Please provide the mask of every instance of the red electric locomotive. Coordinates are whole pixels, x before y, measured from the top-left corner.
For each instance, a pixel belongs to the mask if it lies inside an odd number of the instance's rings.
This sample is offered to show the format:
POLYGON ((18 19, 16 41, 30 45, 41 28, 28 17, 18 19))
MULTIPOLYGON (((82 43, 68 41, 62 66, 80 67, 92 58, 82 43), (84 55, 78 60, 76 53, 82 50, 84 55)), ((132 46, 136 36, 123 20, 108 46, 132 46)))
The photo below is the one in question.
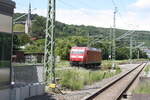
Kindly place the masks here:
POLYGON ((97 48, 82 47, 73 47, 71 48, 70 57, 70 64, 73 66, 80 66, 78 65, 85 66, 92 66, 90 65, 99 66, 101 63, 102 58, 101 54, 101 50, 95 49, 97 48))

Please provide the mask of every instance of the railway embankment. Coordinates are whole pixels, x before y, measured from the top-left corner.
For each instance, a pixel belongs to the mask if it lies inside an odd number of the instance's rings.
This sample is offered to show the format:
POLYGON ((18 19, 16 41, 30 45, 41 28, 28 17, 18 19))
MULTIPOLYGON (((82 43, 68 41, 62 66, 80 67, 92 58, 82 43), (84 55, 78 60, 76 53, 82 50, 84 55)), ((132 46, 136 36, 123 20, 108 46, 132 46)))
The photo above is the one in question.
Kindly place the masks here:
POLYGON ((150 100, 150 64, 149 62, 144 70, 144 73, 142 75, 139 79, 139 83, 135 89, 134 90, 132 96, 132 100, 150 100))
MULTIPOLYGON (((120 69, 118 71, 110 70, 109 69, 111 65, 110 63, 106 62, 104 64, 102 69, 88 69, 77 67, 69 67, 68 62, 67 64, 66 62, 64 66, 60 66, 62 65, 61 63, 57 69, 56 67, 56 76, 57 76, 59 81, 58 82, 58 86, 64 94, 65 95, 59 94, 54 94, 52 95, 50 91, 48 95, 49 95, 53 98, 57 100, 79 100, 93 93, 106 84, 111 81, 115 79, 123 74, 128 71, 136 67, 139 64, 123 64, 119 65, 120 69)), ((21 67, 20 69, 22 69, 21 67)))
POLYGON ((138 64, 124 64, 120 66, 120 67, 122 71, 119 73, 113 76, 103 79, 93 83, 93 84, 88 85, 84 86, 84 88, 79 90, 71 91, 69 91, 65 92, 65 95, 58 94, 54 95, 54 99, 55 98, 58 100, 80 100, 87 96, 88 96, 95 92, 99 90, 99 88, 100 88, 107 84, 111 81, 115 80, 116 78, 121 76, 127 72, 128 71, 136 67, 138 64))

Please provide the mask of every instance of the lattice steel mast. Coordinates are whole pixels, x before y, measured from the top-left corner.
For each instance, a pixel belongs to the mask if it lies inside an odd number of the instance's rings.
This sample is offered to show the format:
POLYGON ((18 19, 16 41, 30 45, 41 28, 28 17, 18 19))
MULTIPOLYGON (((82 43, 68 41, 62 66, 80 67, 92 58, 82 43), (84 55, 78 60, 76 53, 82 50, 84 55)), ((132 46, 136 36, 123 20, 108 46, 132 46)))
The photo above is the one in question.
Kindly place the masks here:
POLYGON ((45 75, 45 80, 47 84, 50 83, 55 83, 55 10, 56 4, 55 2, 57 1, 53 0, 48 0, 48 10, 46 27, 46 31, 45 46, 45 54, 44 59, 45 75))

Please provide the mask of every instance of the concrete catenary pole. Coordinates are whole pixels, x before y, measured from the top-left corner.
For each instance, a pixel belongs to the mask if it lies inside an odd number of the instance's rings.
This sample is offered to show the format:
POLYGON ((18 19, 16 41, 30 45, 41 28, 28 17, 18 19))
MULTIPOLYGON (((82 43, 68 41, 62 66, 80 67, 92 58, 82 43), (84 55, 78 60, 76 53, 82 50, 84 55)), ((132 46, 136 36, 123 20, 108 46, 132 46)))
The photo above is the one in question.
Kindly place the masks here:
POLYGON ((133 54, 132 56, 133 44, 133 35, 131 33, 130 40, 130 63, 132 63, 132 60, 133 56, 132 58, 133 54))
POLYGON ((31 32, 32 23, 31 18, 31 3, 29 3, 29 7, 26 21, 25 26, 25 33, 29 35, 31 32))
POLYGON ((109 40, 109 52, 108 59, 111 60, 112 58, 112 27, 110 27, 109 40))
POLYGON ((115 66, 116 52, 116 19, 117 7, 115 7, 114 12, 113 26, 113 31, 112 29, 113 33, 112 36, 113 40, 112 41, 112 59, 113 61, 112 68, 116 67, 115 66))
POLYGON ((138 48, 138 52, 137 59, 141 58, 139 57, 140 53, 140 50, 138 48))

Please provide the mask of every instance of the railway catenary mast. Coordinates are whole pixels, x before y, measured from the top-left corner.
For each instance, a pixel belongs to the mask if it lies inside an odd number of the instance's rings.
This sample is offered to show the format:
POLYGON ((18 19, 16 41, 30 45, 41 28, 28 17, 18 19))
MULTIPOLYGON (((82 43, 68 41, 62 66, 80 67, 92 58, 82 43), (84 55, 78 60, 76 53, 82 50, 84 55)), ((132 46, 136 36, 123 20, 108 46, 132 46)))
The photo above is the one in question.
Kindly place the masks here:
POLYGON ((133 37, 131 33, 130 40, 130 60, 129 58, 130 62, 131 63, 132 63, 133 53, 132 55, 133 51, 133 37))
POLYGON ((48 10, 46 27, 46 31, 45 44, 45 54, 44 59, 45 75, 45 80, 47 84, 50 83, 55 83, 55 51, 54 53, 55 45, 55 4, 56 6, 55 2, 57 1, 53 0, 48 0, 48 10))
POLYGON ((25 32, 27 35, 31 35, 30 34, 32 30, 31 28, 32 28, 31 13, 31 3, 29 3, 29 7, 27 17, 25 24, 25 32))
POLYGON ((114 62, 116 58, 116 19, 117 7, 115 7, 114 12, 113 26, 113 28, 112 33, 113 31, 112 36, 113 40, 112 41, 112 57, 113 63, 112 68, 116 67, 115 66, 115 62, 114 62))

